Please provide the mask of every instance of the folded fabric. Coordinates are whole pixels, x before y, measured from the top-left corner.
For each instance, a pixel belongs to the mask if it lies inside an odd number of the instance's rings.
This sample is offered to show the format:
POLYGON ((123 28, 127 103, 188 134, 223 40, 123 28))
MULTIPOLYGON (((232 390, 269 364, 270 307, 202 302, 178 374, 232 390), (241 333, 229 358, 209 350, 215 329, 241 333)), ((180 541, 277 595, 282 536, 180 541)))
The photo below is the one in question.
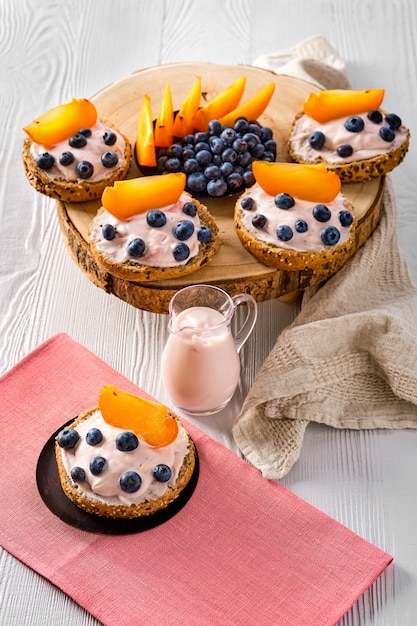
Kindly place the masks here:
MULTIPOLYGON (((246 458, 263 472, 264 477, 278 479, 287 474, 300 455, 304 433, 310 421, 318 422, 337 428, 367 429, 372 428, 417 428, 417 292, 400 249, 397 234, 397 210, 392 181, 386 177, 381 220, 370 239, 342 269, 322 286, 308 289, 304 293, 301 311, 291 326, 282 332, 258 374, 233 427, 234 439, 246 458)), ((298 66, 305 56, 309 60, 314 56, 322 69, 321 82, 327 87, 341 86, 333 84, 336 72, 346 81, 344 64, 326 41, 321 37, 304 42, 288 52, 269 55, 263 61, 279 71, 288 70, 290 57, 298 66), (326 63, 331 64, 326 81, 326 63)))
POLYGON ((282 626, 333 626, 357 599, 376 579, 392 560, 391 556, 302 500, 278 484, 264 479, 255 468, 189 423, 185 422, 197 447, 200 463, 200 473, 194 493, 182 509, 168 521, 144 532, 125 535, 112 535, 87 532, 65 523, 50 511, 41 498, 36 483, 37 462, 45 443, 56 430, 86 407, 93 406, 103 385, 111 383, 133 393, 146 394, 90 352, 64 334, 58 334, 40 346, 0 379, 0 393, 2 400, 0 445, 2 497, 0 512, 0 542, 5 549, 56 585, 107 626, 146 624, 150 626, 190 626, 278 624, 282 626))

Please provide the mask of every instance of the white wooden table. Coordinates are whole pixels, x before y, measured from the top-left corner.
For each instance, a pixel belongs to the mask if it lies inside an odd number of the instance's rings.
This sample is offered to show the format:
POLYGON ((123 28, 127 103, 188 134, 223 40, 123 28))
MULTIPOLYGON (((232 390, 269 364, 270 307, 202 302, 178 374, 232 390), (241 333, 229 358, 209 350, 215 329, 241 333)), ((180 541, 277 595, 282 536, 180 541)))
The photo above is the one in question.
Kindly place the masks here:
MULTIPOLYGON (((411 146, 405 161, 393 174, 399 207, 399 237, 413 276, 417 280, 417 210, 417 152, 413 140, 417 133, 417 3, 413 0, 210 0, 99 0, 62 2, 49 0, 0 0, 0 103, 1 117, 0 166, 0 374, 6 371, 32 349, 58 331, 65 331, 152 395, 168 403, 160 378, 160 358, 167 336, 167 317, 137 310, 94 286, 73 263, 61 239, 54 202, 36 193, 25 180, 21 163, 22 126, 46 109, 75 97, 87 97, 141 68, 175 62, 201 62, 249 64, 262 53, 286 49, 311 36, 323 34, 345 59, 353 88, 386 87, 385 106, 399 114, 411 130, 411 146)), ((282 484, 370 541, 394 555, 394 564, 342 619, 343 626, 411 626, 417 624, 417 431, 339 431, 313 424, 307 430, 301 458, 282 484)), ((0 553, 0 624, 7 626, 94 625, 97 621, 50 584, 4 551, 0 553)), ((242 352, 246 363, 239 389, 230 406, 216 417, 194 420, 202 429, 238 453, 229 430, 258 369, 284 326, 293 320, 299 305, 272 301, 261 305, 257 328, 242 352)))

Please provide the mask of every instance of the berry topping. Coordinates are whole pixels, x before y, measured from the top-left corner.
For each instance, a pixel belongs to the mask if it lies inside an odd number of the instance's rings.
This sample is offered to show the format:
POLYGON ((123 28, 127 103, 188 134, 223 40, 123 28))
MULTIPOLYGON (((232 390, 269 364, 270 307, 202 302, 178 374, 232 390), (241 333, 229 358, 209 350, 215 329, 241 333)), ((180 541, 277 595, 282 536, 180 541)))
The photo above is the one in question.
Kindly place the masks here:
POLYGON ((139 258, 143 256, 145 252, 145 242, 140 238, 136 238, 129 242, 129 243, 127 247, 127 251, 130 256, 134 258, 139 258))
POLYGON ((101 162, 102 163, 104 167, 109 168, 114 167, 117 165, 118 161, 118 155, 113 151, 109 150, 102 154, 100 158, 101 162))
POLYGON ((167 220, 166 216, 164 212, 158 209, 153 209, 147 213, 146 219, 149 226, 156 228, 162 227, 166 224, 167 220))
POLYGON ((59 446, 65 449, 70 449, 74 448, 78 441, 80 437, 78 433, 75 429, 69 428, 65 428, 58 433, 56 440, 59 446))
POLYGON ((315 219, 320 222, 326 222, 330 220, 331 218, 331 212, 328 208, 328 207, 322 204, 318 204, 312 209, 312 214, 315 219))
POLYGON ((351 212, 347 210, 343 210, 339 212, 339 216, 340 224, 345 227, 347 227, 351 225, 353 221, 353 216, 351 212))
POLYGON ((95 446, 102 442, 103 438, 102 432, 97 428, 92 428, 87 432, 86 436, 86 440, 87 444, 91 446, 95 446))
POLYGON ((153 475, 157 481, 161 482, 165 482, 169 481, 172 475, 172 471, 171 471, 170 467, 165 464, 159 464, 154 467, 153 471, 153 475))
POLYGON ((346 158, 352 155, 353 151, 352 145, 348 144, 343 144, 337 148, 337 154, 342 158, 346 158))
POLYGON ((277 228, 276 233, 278 239, 285 242, 291 240, 293 236, 293 232, 291 228, 287 225, 282 225, 277 228))
POLYGON ((294 198, 290 195, 286 193, 281 193, 277 195, 276 194, 274 201, 275 205, 279 208, 284 210, 288 210, 294 206, 295 202, 294 198))
POLYGON ((267 217, 262 214, 256 214, 252 219, 252 224, 255 228, 262 229, 265 225, 267 222, 267 217))
POLYGON ((197 214, 197 208, 194 202, 186 202, 183 207, 183 212, 187 215, 191 217, 195 217, 197 214))
POLYGON ((241 205, 242 209, 247 210, 249 211, 254 209, 255 205, 254 199, 246 195, 241 201, 241 205))
POLYGON ((385 116, 385 120, 388 124, 389 126, 395 130, 399 129, 402 123, 402 122, 401 118, 397 115, 393 113, 390 113, 385 116))
POLYGON ((388 126, 382 126, 379 131, 379 134, 382 139, 387 142, 392 142, 395 138, 395 131, 392 127, 388 126))
POLYGON ((89 128, 83 128, 79 130, 79 134, 84 135, 86 138, 91 137, 92 133, 91 129, 89 128))
POLYGON ((140 489, 142 482, 141 478, 137 472, 133 471, 127 471, 120 477, 119 482, 120 487, 124 492, 129 493, 134 493, 140 489))
POLYGON ((327 226, 329 227, 324 228, 321 233, 321 238, 324 244, 329 245, 333 245, 337 244, 340 238, 340 233, 338 229, 336 227, 332 226, 327 226))
POLYGON ((107 131, 103 136, 103 141, 105 145, 110 146, 114 145, 116 143, 117 137, 115 133, 111 131, 107 131))
POLYGON ((104 238, 105 239, 109 241, 113 240, 116 236, 117 232, 115 227, 113 225, 109 224, 104 224, 102 227, 102 234, 104 238))
POLYGON ((179 243, 174 247, 172 252, 174 259, 178 262, 186 260, 189 256, 190 254, 190 250, 188 246, 184 243, 179 243))
POLYGON ((325 136, 323 132, 319 131, 316 131, 311 133, 308 139, 308 143, 313 149, 320 150, 322 149, 325 143, 325 136))
POLYGON ((80 133, 76 133, 78 134, 75 134, 69 138, 69 145, 73 148, 80 148, 84 147, 87 143, 87 140, 85 135, 80 133))
POLYGON ((364 128, 364 123, 363 119, 359 116, 350 116, 346 121, 344 125, 346 129, 350 132, 361 132, 364 128))
POLYGON ((105 458, 101 456, 97 456, 92 459, 90 463, 90 470, 93 475, 97 476, 101 474, 106 470, 108 466, 108 462, 105 458))
POLYGON ((78 483, 83 482, 85 481, 86 477, 85 471, 80 467, 78 466, 74 466, 71 470, 70 474, 73 481, 78 483))
POLYGON ((137 436, 133 432, 129 431, 124 431, 117 436, 116 441, 116 446, 118 450, 125 452, 133 451, 138 447, 139 443, 137 436))
POLYGON ((54 166, 55 160, 53 155, 47 152, 38 155, 36 159, 36 164, 40 169, 44 170, 48 170, 54 166))
POLYGON ((383 115, 379 109, 374 109, 370 111, 369 111, 367 115, 367 118, 372 122, 376 124, 377 124, 381 123, 383 119, 383 115))
POLYGON ((212 232, 210 228, 206 227, 200 227, 197 233, 197 239, 202 243, 207 243, 211 241, 212 239, 212 232))
POLYGON ((68 166, 72 164, 73 163, 75 158, 72 152, 68 151, 64 151, 59 158, 59 163, 64 166, 68 166))
POLYGON ((181 241, 185 241, 191 237, 194 232, 194 223, 189 220, 180 220, 175 226, 173 230, 174 235, 177 239, 181 241))
POLYGON ((82 179, 86 179, 90 178, 93 174, 94 170, 93 165, 89 162, 84 160, 79 162, 76 167, 76 171, 77 175, 78 176, 82 179))
POLYGON ((299 233, 303 233, 308 231, 308 225, 306 221, 304 220, 297 220, 295 223, 295 230, 299 233))

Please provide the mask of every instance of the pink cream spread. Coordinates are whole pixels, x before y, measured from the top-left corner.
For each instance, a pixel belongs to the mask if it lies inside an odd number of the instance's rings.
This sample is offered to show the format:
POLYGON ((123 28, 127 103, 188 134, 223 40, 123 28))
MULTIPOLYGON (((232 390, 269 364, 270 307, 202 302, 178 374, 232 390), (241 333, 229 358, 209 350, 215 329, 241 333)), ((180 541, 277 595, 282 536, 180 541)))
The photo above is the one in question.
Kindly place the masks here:
POLYGON ((240 202, 243 213, 242 221, 248 231, 254 236, 265 243, 289 250, 306 251, 323 249, 329 246, 343 243, 348 240, 354 218, 349 204, 343 194, 339 193, 333 201, 324 204, 301 200, 285 194, 280 194, 276 197, 268 195, 257 183, 251 189, 249 193, 244 195, 240 202), (286 207, 281 209, 276 202, 286 207))
POLYGON ((184 427, 180 424, 177 438, 172 444, 159 448, 150 447, 142 438, 137 437, 138 443, 136 448, 128 451, 119 449, 116 444, 116 439, 120 434, 128 432, 110 425, 105 422, 98 408, 87 420, 83 421, 74 428, 80 437, 73 448, 61 449, 63 463, 68 476, 74 474, 73 482, 84 496, 93 500, 101 500, 104 504, 117 505, 129 505, 159 498, 175 483, 188 450, 188 437, 184 427), (120 487, 120 478, 130 472, 135 472, 139 477, 140 485, 132 494, 120 487), (95 437, 89 437, 93 444, 87 442, 87 434, 96 428, 103 438, 97 443, 93 443, 100 438, 94 430, 95 437), (104 470, 98 473, 94 463, 99 467, 95 459, 105 459, 104 470), (159 474, 154 468, 164 468, 159 474), (84 480, 79 480, 80 473, 84 480))
POLYGON ((321 123, 304 114, 296 121, 290 137, 290 144, 293 152, 305 161, 314 162, 326 161, 330 163, 340 164, 369 159, 398 148, 406 138, 407 130, 402 124, 400 118, 394 114, 387 114, 378 110, 366 112, 347 118, 338 118, 325 123, 321 123))
POLYGON ((123 166, 125 162, 125 140, 119 133, 104 125, 100 120, 90 129, 81 129, 79 133, 51 147, 47 147, 31 142, 31 152, 38 165, 51 179, 64 180, 71 182, 87 180, 91 182, 96 182, 108 178, 113 174, 114 170, 123 166))
POLYGON ((137 214, 126 220, 119 220, 107 211, 100 212, 94 219, 90 231, 90 237, 99 252, 115 263, 131 262, 152 267, 169 267, 186 264, 188 260, 198 254, 200 241, 208 241, 211 237, 211 230, 201 225, 196 206, 189 195, 183 193, 175 204, 146 212, 137 214))

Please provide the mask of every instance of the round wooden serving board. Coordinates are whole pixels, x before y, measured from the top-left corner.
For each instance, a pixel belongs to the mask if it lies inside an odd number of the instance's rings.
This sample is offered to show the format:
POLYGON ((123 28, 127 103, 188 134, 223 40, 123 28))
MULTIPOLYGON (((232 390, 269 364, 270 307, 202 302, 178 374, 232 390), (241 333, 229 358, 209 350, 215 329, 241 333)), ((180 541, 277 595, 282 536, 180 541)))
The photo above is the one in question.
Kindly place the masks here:
MULTIPOLYGON (((57 202, 57 211, 64 240, 75 261, 94 284, 138 308, 158 313, 167 313, 169 301, 176 291, 190 284, 203 283, 214 284, 224 289, 232 296, 242 292, 250 293, 259 302, 277 298, 289 299, 309 286, 319 284, 331 276, 347 261, 349 257, 314 271, 279 271, 266 267, 251 256, 241 245, 233 226, 233 209, 238 195, 221 198, 203 198, 202 202, 206 204, 219 226, 219 249, 214 258, 203 268, 180 279, 140 283, 123 280, 110 274, 98 265, 91 255, 88 240, 88 227, 100 206, 100 201, 69 204, 57 202)), ((110 120, 135 143, 137 121, 143 95, 148 94, 151 98, 153 116, 157 115, 166 81, 170 82, 174 109, 178 109, 190 90, 196 76, 200 76, 202 81, 202 103, 211 100, 238 78, 245 75, 247 79, 242 102, 251 97, 272 80, 276 83, 274 95, 260 121, 263 125, 272 127, 278 148, 276 161, 288 161, 286 146, 292 121, 308 94, 318 89, 308 82, 253 67, 194 63, 182 63, 154 67, 140 71, 102 90, 91 99, 96 105, 99 115, 110 120)), ((344 185, 342 191, 352 203, 359 221, 355 246, 350 256, 368 239, 379 221, 384 179, 376 179, 368 183, 344 185)), ((133 162, 129 175, 132 179, 141 175, 133 162)))

